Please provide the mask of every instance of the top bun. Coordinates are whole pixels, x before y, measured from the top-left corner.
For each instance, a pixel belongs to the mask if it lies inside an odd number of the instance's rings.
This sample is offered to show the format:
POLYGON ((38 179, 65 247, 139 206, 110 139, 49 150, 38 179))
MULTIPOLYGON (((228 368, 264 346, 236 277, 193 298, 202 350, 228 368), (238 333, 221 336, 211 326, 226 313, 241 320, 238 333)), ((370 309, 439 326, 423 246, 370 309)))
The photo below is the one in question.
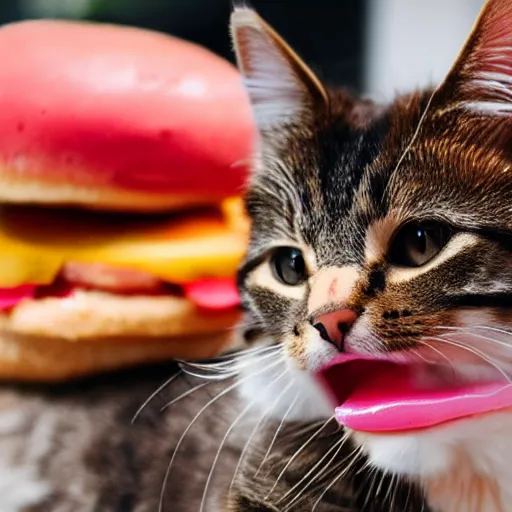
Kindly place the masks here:
POLYGON ((162 34, 140 29, 99 24, 44 20, 9 24, 0 29, 0 134, 0 202, 75 204, 93 208, 141 211, 174 208, 193 203, 207 203, 240 193, 245 180, 256 134, 248 100, 237 70, 228 62, 199 46, 162 34))

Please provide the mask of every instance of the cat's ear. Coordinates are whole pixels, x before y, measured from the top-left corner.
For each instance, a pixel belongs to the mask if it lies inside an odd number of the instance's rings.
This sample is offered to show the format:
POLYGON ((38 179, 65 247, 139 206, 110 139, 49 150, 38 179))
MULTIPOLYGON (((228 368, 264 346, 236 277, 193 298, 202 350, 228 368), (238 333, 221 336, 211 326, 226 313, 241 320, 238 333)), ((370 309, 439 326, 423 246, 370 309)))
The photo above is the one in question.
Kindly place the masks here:
POLYGON ((474 26, 472 31, 448 76, 438 91, 445 108, 461 108, 480 115, 499 116, 512 116, 512 0, 487 0, 474 26))
POLYGON ((307 122, 315 112, 319 113, 326 108, 328 101, 327 93, 319 80, 300 58, 276 32, 252 9, 245 7, 236 7, 231 15, 231 32, 239 68, 242 74, 250 99, 257 124, 261 132, 269 132, 284 126, 307 122))

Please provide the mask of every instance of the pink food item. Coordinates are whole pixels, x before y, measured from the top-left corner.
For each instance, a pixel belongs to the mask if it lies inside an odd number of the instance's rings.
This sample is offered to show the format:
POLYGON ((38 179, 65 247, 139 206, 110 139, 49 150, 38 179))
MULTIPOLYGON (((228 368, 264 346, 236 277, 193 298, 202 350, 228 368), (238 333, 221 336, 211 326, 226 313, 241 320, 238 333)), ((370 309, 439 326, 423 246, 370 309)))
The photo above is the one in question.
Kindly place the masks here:
POLYGON ((0 288, 0 311, 9 309, 13 307, 21 301, 28 298, 33 298, 35 294, 36 286, 28 284, 23 285, 11 288, 0 288))
POLYGON ((0 115, 0 201, 64 204, 79 204, 98 209, 159 210, 197 203, 210 203, 238 194, 243 187, 255 136, 255 129, 248 100, 237 70, 230 63, 197 45, 159 33, 133 28, 63 21, 39 20, 11 24, 0 28, 0 96, 3 100, 0 115))
POLYGON ((209 311, 221 311, 226 309, 237 308, 240 304, 240 300, 235 282, 235 279, 204 279, 189 283, 184 285, 185 296, 200 308, 209 311))
POLYGON ((426 428, 469 416, 501 410, 512 406, 512 385, 504 379, 476 384, 442 382, 426 384, 415 377, 419 365, 393 363, 388 361, 357 356, 348 354, 337 356, 321 373, 320 377, 332 397, 336 410, 336 417, 340 423, 354 430, 372 432, 387 432, 412 430, 426 428))
POLYGON ((173 285, 169 291, 169 285, 144 273, 125 269, 115 269, 98 265, 69 264, 64 267, 66 271, 62 273, 60 278, 50 285, 45 286, 29 285, 24 285, 11 288, 0 288, 0 311, 8 311, 24 300, 29 299, 48 297, 67 297, 76 290, 93 290, 110 292, 116 294, 132 294, 152 296, 174 295, 185 298, 195 305, 200 310, 206 312, 222 312, 237 309, 240 305, 240 300, 234 278, 213 278, 194 281, 180 285, 173 285))

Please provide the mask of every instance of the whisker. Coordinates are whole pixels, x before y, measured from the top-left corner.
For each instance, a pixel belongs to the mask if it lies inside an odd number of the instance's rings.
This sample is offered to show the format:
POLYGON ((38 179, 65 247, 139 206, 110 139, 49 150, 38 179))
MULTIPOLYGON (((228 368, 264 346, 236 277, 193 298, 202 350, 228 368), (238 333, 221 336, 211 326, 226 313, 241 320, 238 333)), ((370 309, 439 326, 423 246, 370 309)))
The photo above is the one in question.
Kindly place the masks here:
POLYGON ((512 327, 511 330, 508 330, 504 328, 499 328, 491 326, 472 326, 472 328, 479 329, 481 329, 493 331, 504 334, 512 335, 512 327))
POLYGON ((219 381, 228 380, 236 376, 238 372, 232 372, 224 374, 218 375, 207 375, 199 373, 194 372, 185 368, 185 367, 180 364, 180 367, 184 373, 192 377, 200 379, 206 379, 210 381, 219 381))
MULTIPOLYGON (((260 419, 256 424, 244 446, 235 469, 234 474, 229 487, 229 492, 231 492, 234 485, 242 462, 253 438, 256 433, 260 430, 261 426, 268 417, 268 416, 275 408, 284 395, 288 392, 291 387, 292 387, 294 383, 292 380, 277 397, 271 405, 269 409, 264 413, 260 419)), ((295 397, 291 403, 291 406, 294 406, 299 398, 298 392, 295 397)))
MULTIPOLYGON (((405 159, 419 135, 422 127, 430 108, 432 102, 438 89, 437 87, 430 95, 424 110, 422 113, 415 130, 407 144, 404 150, 400 156, 394 169, 392 172, 391 177, 395 175, 405 159)), ((393 180, 389 179, 386 185, 384 190, 384 194, 386 194, 390 187, 393 180)))
POLYGON ((163 512, 165 493, 165 491, 172 467, 178 452, 186 436, 192 427, 205 410, 214 403, 224 396, 235 389, 247 380, 276 367, 283 360, 279 359, 268 366, 258 371, 239 380, 224 390, 219 393, 214 397, 204 406, 200 410, 191 421, 179 439, 177 443, 164 477, 159 502, 158 512, 163 512))
MULTIPOLYGON (((235 427, 239 422, 258 401, 258 397, 257 397, 249 402, 249 403, 235 419, 231 424, 225 434, 216 453, 207 478, 203 492, 199 512, 203 512, 208 492, 212 477, 223 447, 235 427)), ((285 369, 284 371, 266 385, 264 390, 268 389, 282 379, 287 373, 285 369)))
POLYGON ((176 360, 180 363, 195 368, 204 368, 206 369, 220 367, 227 367, 230 365, 236 365, 238 361, 248 359, 265 352, 274 351, 278 351, 282 349, 280 345, 274 345, 268 346, 254 348, 241 351, 231 354, 224 355, 215 359, 224 359, 220 361, 214 359, 212 362, 206 361, 202 361, 176 360))
POLYGON ((168 386, 177 378, 182 374, 181 370, 167 380, 161 385, 152 393, 150 395, 143 403, 138 409, 135 413, 131 421, 132 426, 134 424, 143 411, 154 398, 168 386))
POLYGON ((162 407, 159 412, 162 412, 184 398, 190 395, 196 391, 203 388, 212 382, 210 381, 206 381, 208 382, 203 382, 200 384, 188 390, 177 397, 173 399, 162 407))
MULTIPOLYGON (((375 495, 376 497, 380 496, 381 490, 382 492, 382 487, 385 481, 386 476, 383 471, 380 474, 380 478, 379 483, 377 487, 375 495)), ((387 490, 386 495, 389 493, 389 488, 392 487, 391 482, 390 485, 387 490)))
POLYGON ((473 337, 489 341, 497 345, 502 346, 508 349, 512 350, 512 345, 509 343, 486 336, 470 331, 457 330, 454 332, 449 333, 453 336, 459 335, 470 334, 472 338, 473 337))
POLYGON ((218 361, 226 360, 234 357, 238 357, 242 355, 249 355, 252 353, 257 352, 261 350, 268 349, 274 347, 279 347, 279 344, 275 343, 269 344, 271 345, 266 344, 262 345, 258 344, 257 346, 247 348, 240 350, 236 350, 226 353, 220 355, 215 358, 218 361))
POLYGON ((338 449, 326 466, 319 471, 312 479, 311 483, 313 483, 323 476, 325 474, 331 472, 337 468, 343 466, 346 460, 342 460, 336 465, 332 468, 329 467, 339 454, 339 453, 343 448, 350 437, 348 433, 344 433, 343 438, 343 442, 338 449))
POLYGON ((332 416, 324 422, 322 426, 300 447, 290 459, 282 470, 279 474, 275 482, 270 490, 264 499, 267 500, 274 491, 282 478, 286 471, 293 462, 300 454, 325 428, 329 423, 336 418, 332 416))
MULTIPOLYGON (((409 503, 411 496, 411 486, 409 485, 407 490, 407 494, 406 501, 404 506, 407 511, 409 503)), ((394 505, 394 503, 391 504, 394 505)))
POLYGON ((420 353, 419 352, 418 350, 412 349, 411 348, 411 352, 416 356, 426 363, 429 364, 434 364, 434 361, 429 360, 420 353))
MULTIPOLYGON (((309 423, 305 426, 292 431, 289 431, 286 433, 287 437, 300 437, 315 429, 317 427, 324 424, 325 420, 321 420, 311 423, 309 423)), ((341 428, 342 427, 338 425, 340 430, 341 428)))
POLYGON ((456 374, 456 369, 453 364, 453 363, 448 357, 448 356, 435 347, 428 343, 428 341, 420 340, 420 342, 422 345, 427 347, 439 355, 446 360, 456 374))
MULTIPOLYGON (((372 466, 368 474, 368 478, 370 479, 369 487, 364 500, 363 505, 363 509, 366 509, 369 499, 374 497, 372 493, 378 476, 379 476, 379 472, 378 467, 372 466)), ((362 466, 366 468, 368 467, 368 461, 362 466)), ((380 481, 382 483, 382 475, 380 481)), ((379 482, 379 487, 381 485, 379 482)), ((378 496, 378 492, 376 495, 378 496)))
POLYGON ((325 495, 334 485, 346 475, 348 471, 350 471, 351 467, 360 455, 362 452, 362 446, 355 449, 350 456, 354 456, 352 460, 347 467, 334 478, 323 491, 318 498, 314 504, 311 512, 315 512, 318 506, 325 495))
POLYGON ((471 327, 447 326, 437 326, 434 328, 445 330, 466 330, 471 333, 473 329, 479 329, 488 330, 496 332, 503 334, 512 335, 512 330, 508 330, 503 328, 499 328, 491 326, 479 325, 472 325, 471 327))
POLYGON ((197 374, 187 369, 200 370, 220 374, 221 376, 227 374, 231 375, 240 373, 240 369, 250 366, 263 359, 275 356, 278 353, 283 351, 280 347, 272 347, 272 350, 264 350, 243 356, 228 362, 223 363, 219 363, 222 366, 214 366, 218 363, 205 364, 196 363, 184 361, 180 361, 179 364, 182 369, 192 375, 201 378, 210 378, 214 379, 220 375, 215 375, 211 377, 202 374, 197 374))
POLYGON ((363 452, 363 445, 354 448, 354 449, 348 457, 352 457, 348 465, 344 469, 342 473, 342 476, 346 476, 351 469, 352 469, 354 465, 358 460, 363 452))
MULTIPOLYGON (((385 496, 384 501, 389 502, 391 507, 394 503, 396 499, 396 491, 398 484, 398 476, 395 474, 393 474, 390 480, 389 486, 385 496)), ((384 477, 383 475, 382 480, 384 477)))
POLYGON ((254 475, 254 479, 257 476, 265 463, 277 439, 278 435, 282 428, 288 416, 295 405, 298 395, 292 402, 287 410, 278 426, 269 446, 265 454, 263 459, 254 475))
POLYGON ((503 369, 500 368, 495 361, 488 357, 482 352, 472 347, 467 346, 445 337, 432 337, 432 339, 451 345, 466 351, 480 358, 494 368, 501 374, 502 374, 506 381, 512 384, 510 378, 503 369))
POLYGON ((257 359, 252 359, 246 363, 235 365, 235 369, 229 370, 224 373, 220 372, 217 374, 211 374, 213 375, 206 374, 196 373, 187 369, 180 362, 180 368, 187 374, 197 378, 206 379, 215 381, 226 380, 234 377, 240 374, 240 370, 247 367, 252 366, 264 360, 272 358, 282 351, 278 350, 273 352, 262 355, 257 355, 257 359))
POLYGON ((365 461, 365 462, 358 471, 357 474, 360 474, 367 470, 369 469, 367 468, 371 468, 371 470, 375 469, 377 470, 379 469, 375 467, 369 459, 365 461))
POLYGON ((316 464, 302 477, 302 479, 289 490, 275 503, 277 505, 287 498, 291 494, 311 475, 315 472, 315 471, 332 452, 335 452, 323 470, 321 471, 303 487, 293 500, 291 500, 286 509, 288 509, 300 498, 310 485, 316 481, 329 467, 338 455, 346 442, 349 438, 348 434, 344 434, 341 439, 336 442, 333 446, 329 448, 316 464))

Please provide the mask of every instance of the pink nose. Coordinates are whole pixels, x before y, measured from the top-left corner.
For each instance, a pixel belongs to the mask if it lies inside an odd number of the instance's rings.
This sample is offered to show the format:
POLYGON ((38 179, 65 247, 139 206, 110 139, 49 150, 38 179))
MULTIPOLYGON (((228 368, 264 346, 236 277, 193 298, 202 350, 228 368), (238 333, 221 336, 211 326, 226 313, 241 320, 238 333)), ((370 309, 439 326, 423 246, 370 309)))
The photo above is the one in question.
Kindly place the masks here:
POLYGON ((313 326, 319 331, 322 338, 331 343, 342 353, 344 350, 344 338, 354 324, 358 317, 357 313, 350 309, 347 308, 320 315, 314 318, 313 322, 313 326))

